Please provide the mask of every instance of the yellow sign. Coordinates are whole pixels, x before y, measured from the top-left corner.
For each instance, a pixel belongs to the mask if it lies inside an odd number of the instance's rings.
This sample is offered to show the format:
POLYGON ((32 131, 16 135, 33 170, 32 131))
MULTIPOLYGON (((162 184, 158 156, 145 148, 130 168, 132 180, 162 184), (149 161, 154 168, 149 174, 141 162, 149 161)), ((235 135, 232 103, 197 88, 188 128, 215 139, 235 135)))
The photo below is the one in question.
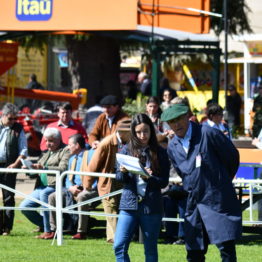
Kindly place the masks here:
POLYGON ((13 87, 25 87, 28 83, 29 79, 29 75, 33 73, 37 75, 37 79, 45 88, 47 85, 47 56, 45 51, 43 57, 39 51, 32 49, 28 52, 27 56, 23 48, 19 47, 17 56, 18 60, 17 64, 0 77, 0 85, 4 86, 13 87))
POLYGON ((262 56, 262 41, 249 41, 251 42, 247 42, 248 50, 249 48, 249 53, 253 56, 262 56))

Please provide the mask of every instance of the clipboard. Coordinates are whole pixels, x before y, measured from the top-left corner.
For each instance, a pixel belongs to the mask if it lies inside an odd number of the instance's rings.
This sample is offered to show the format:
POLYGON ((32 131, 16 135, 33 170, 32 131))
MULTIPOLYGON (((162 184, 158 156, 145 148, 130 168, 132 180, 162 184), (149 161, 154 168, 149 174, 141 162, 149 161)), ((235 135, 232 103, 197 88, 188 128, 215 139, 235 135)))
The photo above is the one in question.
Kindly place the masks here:
POLYGON ((116 156, 117 162, 118 162, 120 166, 122 166, 128 170, 130 172, 134 174, 139 175, 150 177, 151 176, 146 170, 141 163, 138 158, 130 156, 117 153, 116 156))

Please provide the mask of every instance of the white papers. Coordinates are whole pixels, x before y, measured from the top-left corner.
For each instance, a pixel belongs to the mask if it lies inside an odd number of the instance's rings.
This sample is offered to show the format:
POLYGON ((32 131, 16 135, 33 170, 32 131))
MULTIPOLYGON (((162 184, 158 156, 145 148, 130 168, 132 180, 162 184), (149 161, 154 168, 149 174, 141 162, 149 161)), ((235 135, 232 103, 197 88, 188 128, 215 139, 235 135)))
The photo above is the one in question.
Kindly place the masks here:
POLYGON ((25 159, 21 159, 23 158, 19 159, 21 160, 23 166, 25 166, 29 169, 31 169, 33 163, 29 160, 25 159))
POLYGON ((130 172, 139 175, 150 176, 143 166, 141 164, 138 158, 130 156, 117 153, 116 156, 117 162, 118 162, 120 166, 122 166, 128 170, 130 172))

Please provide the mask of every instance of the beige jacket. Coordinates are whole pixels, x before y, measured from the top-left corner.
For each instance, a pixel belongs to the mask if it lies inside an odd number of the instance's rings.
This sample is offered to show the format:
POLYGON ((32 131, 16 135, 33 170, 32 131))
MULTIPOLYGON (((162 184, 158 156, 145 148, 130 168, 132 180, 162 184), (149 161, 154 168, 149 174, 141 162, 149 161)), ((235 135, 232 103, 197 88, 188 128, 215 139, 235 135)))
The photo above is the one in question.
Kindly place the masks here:
MULTIPOLYGON (((59 149, 53 152, 53 153, 49 158, 49 151, 43 154, 41 158, 39 159, 38 163, 42 165, 45 169, 49 170, 53 170, 60 171, 61 173, 67 170, 68 166, 68 161, 70 156, 70 152, 68 148, 68 147, 63 144, 59 149)), ((56 179, 55 174, 48 174, 47 176, 48 186, 55 186, 56 183, 56 179)), ((35 187, 38 187, 40 184, 40 177, 38 176, 35 187)))

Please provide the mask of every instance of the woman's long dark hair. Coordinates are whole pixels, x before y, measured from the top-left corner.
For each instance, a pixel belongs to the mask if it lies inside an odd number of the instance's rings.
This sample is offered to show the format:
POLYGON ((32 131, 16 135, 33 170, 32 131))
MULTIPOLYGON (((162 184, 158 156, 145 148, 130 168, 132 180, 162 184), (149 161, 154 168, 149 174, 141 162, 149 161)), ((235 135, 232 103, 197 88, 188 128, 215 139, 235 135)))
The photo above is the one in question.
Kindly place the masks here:
POLYGON ((141 113, 136 115, 135 115, 132 120, 131 127, 131 134, 129 146, 130 151, 131 155, 140 158, 143 146, 137 137, 135 129, 137 125, 143 124, 147 124, 149 126, 150 130, 150 138, 148 142, 148 143, 150 154, 152 165, 152 171, 156 174, 160 173, 159 172, 159 166, 157 157, 157 153, 158 143, 156 135, 154 126, 151 120, 146 114, 141 113))

